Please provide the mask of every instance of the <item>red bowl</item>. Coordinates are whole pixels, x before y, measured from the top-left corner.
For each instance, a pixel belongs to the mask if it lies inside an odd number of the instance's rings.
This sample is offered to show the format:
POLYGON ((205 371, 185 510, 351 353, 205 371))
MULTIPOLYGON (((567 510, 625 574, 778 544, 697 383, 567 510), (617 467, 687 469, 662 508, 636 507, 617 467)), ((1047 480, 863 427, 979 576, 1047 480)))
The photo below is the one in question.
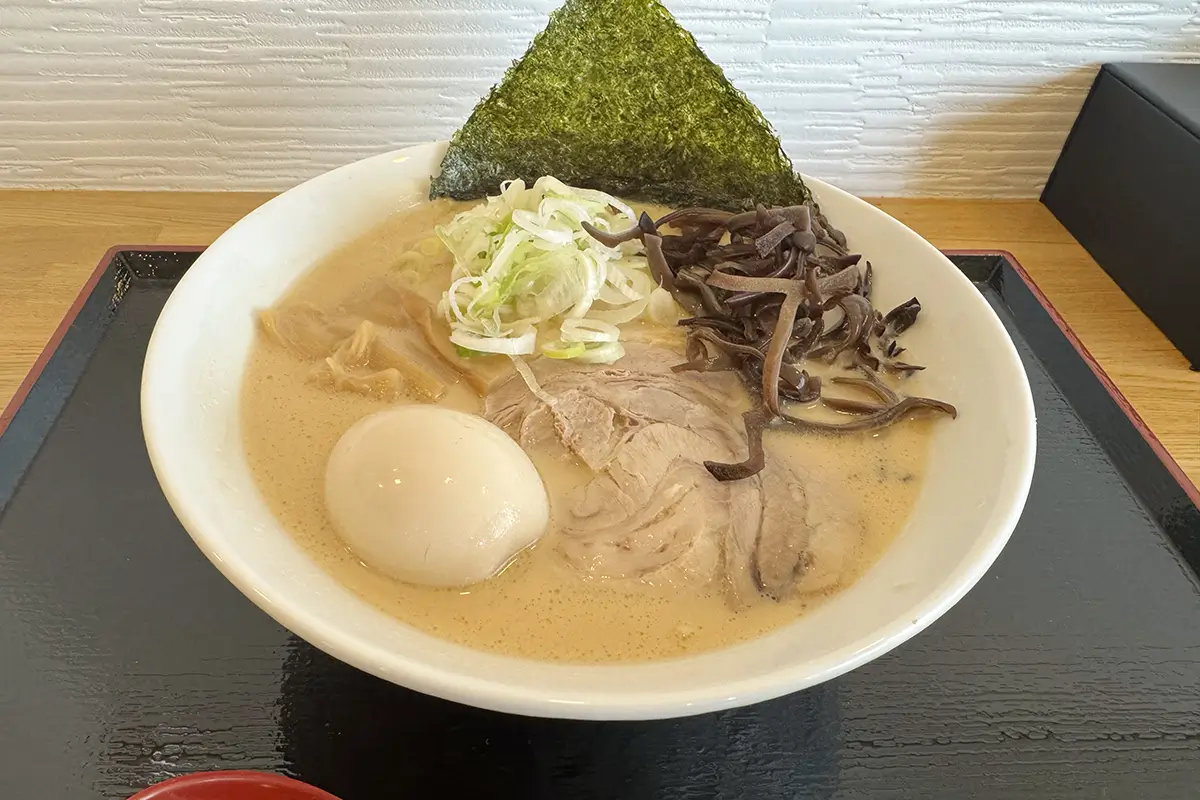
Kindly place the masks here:
POLYGON ((217 771, 191 774, 174 778, 150 787, 132 796, 129 800, 339 800, 333 795, 309 785, 283 776, 270 773, 250 771, 217 771))

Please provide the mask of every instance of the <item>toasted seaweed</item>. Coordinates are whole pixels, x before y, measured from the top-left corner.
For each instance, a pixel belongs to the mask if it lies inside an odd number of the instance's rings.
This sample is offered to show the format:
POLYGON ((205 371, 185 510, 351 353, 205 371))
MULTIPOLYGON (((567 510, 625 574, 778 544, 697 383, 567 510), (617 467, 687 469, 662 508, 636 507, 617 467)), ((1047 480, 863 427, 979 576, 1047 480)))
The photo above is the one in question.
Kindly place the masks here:
POLYGON ((502 181, 520 177, 528 183, 549 174, 567 183, 630 198, 672 206, 701 206, 722 210, 748 210, 756 202, 772 206, 796 206, 810 200, 810 193, 791 165, 769 123, 741 91, 735 88, 658 0, 567 0, 503 79, 476 108, 451 141, 438 174, 432 181, 430 196, 470 200, 496 193, 502 181))

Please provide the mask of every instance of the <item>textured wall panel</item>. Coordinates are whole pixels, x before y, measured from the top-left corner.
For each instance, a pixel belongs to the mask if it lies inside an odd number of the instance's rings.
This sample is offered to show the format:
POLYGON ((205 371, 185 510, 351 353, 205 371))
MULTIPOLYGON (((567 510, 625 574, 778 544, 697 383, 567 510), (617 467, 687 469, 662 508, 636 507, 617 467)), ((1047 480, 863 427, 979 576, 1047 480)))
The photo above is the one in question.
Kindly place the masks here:
MULTIPOLYGON (((0 0, 0 185, 97 188, 280 189, 332 167, 388 148, 447 136, 544 23, 556 0, 0 0)), ((1109 60, 1200 60, 1200 1, 1098 2, 1064 0, 667 0, 670 8, 773 121, 800 168, 863 194, 975 194, 1033 196, 1046 177, 1098 63, 1109 60)))

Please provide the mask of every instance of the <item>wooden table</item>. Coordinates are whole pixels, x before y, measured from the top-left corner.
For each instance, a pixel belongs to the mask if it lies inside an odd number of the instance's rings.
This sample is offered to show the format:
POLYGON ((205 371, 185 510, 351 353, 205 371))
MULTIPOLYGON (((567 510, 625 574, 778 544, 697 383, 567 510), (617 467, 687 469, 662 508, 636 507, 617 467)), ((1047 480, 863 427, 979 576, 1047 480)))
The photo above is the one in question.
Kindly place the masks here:
MULTIPOLYGON (((1004 249, 1016 256, 1192 480, 1200 485, 1200 374, 1189 371, 1186 361, 1044 208, 1035 201, 985 201, 892 199, 876 203, 943 249, 1004 249)), ((113 244, 208 244, 235 221, 272 196, 264 193, 172 193, 0 191, 0 407, 8 400, 101 255, 113 244)))

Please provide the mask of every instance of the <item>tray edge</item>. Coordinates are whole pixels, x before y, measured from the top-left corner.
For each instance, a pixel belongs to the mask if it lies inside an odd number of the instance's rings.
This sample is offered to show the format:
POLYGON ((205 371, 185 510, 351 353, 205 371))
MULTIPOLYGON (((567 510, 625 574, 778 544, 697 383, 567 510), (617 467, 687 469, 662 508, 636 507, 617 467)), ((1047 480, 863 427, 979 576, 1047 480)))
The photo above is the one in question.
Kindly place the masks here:
POLYGON ((999 255, 1008 260, 1015 272, 1089 368, 1107 392, 1145 440, 1168 471, 1196 506, 1200 507, 1200 490, 1165 447, 1067 322, 1057 310, 1011 251, 999 249, 954 249, 942 251, 948 256, 976 256, 999 255))
POLYGON ((61 319, 0 414, 0 436, 3 435, 64 338, 85 303, 95 289, 104 273, 122 251, 163 252, 201 252, 207 247, 196 245, 182 246, 154 244, 150 245, 121 244, 112 246, 103 254, 95 267, 72 301, 61 319))

